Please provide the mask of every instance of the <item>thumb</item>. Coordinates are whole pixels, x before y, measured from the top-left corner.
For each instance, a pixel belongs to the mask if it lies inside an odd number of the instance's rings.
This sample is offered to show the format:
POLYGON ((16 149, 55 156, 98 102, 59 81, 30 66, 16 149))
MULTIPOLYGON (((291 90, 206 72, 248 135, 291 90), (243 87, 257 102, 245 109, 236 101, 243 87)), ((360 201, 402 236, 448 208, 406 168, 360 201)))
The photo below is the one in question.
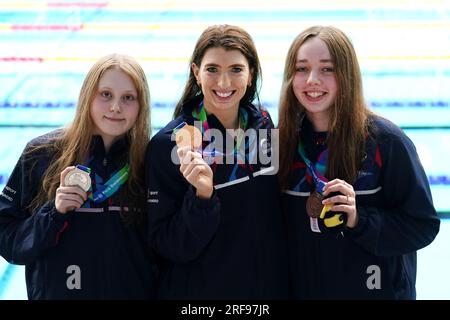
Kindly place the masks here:
POLYGON ((72 170, 75 169, 75 166, 70 166, 66 168, 61 172, 60 177, 60 186, 66 186, 64 180, 65 180, 65 176, 72 170))

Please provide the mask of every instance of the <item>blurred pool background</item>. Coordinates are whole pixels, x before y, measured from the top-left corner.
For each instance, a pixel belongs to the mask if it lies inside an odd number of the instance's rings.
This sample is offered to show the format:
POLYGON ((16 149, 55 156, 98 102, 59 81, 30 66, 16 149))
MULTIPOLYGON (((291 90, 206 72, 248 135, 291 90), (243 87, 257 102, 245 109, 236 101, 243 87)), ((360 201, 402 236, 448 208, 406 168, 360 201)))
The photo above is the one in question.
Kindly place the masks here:
MULTIPOLYGON (((12 1, 0 0, 0 191, 4 186, 27 140, 64 125, 71 120, 80 88, 86 72, 99 57, 114 52, 126 53, 133 56, 142 64, 149 80, 152 103, 153 134, 169 121, 188 74, 188 60, 198 37, 208 25, 225 23, 242 26, 253 36, 260 56, 263 70, 263 80, 260 99, 277 122, 277 107, 285 56, 294 37, 305 28, 315 24, 336 25, 350 36, 356 49, 363 74, 365 96, 370 108, 401 126, 416 145, 429 179, 436 208, 443 219, 441 231, 436 240, 418 253, 417 299, 450 299, 450 253, 446 246, 450 241, 450 200, 450 82, 450 0, 392 0, 368 1, 346 0, 295 1, 247 0, 209 1, 203 0, 143 1, 12 1)), ((0 257, 0 299, 26 299, 23 267, 10 265, 0 257)))

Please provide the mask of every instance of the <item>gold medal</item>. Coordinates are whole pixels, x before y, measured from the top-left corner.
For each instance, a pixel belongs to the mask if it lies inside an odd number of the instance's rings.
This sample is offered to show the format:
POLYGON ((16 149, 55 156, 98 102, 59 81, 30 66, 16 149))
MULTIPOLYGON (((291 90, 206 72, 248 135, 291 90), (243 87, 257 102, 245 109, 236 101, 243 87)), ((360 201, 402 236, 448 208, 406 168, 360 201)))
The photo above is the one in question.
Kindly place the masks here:
POLYGON ((323 208, 322 199, 323 201, 323 196, 316 191, 312 192, 314 193, 311 193, 307 200, 306 205, 306 210, 309 216, 313 218, 319 218, 323 208))
POLYGON ((67 173, 65 177, 64 182, 66 186, 78 186, 82 189, 87 192, 90 189, 91 185, 91 179, 89 173, 80 169, 77 167, 67 173))

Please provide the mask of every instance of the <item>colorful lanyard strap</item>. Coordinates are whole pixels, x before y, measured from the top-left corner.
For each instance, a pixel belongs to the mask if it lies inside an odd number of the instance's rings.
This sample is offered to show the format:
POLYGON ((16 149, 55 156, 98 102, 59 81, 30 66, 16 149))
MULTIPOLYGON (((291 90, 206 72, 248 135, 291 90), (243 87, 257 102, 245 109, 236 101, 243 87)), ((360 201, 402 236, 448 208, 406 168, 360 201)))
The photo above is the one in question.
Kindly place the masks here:
POLYGON ((85 172, 90 173, 91 173, 91 169, 88 167, 80 165, 76 165, 76 169, 77 168, 85 172))
POLYGON ((192 111, 192 115, 196 120, 201 122, 201 133, 204 134, 209 128, 209 126, 207 120, 207 116, 206 111, 204 107, 204 104, 203 99, 196 108, 192 111))
MULTIPOLYGON (((321 194, 323 193, 323 189, 328 181, 328 179, 321 174, 321 173, 311 161, 307 158, 305 153, 303 143, 302 145, 301 139, 299 139, 298 150, 298 152, 304 161, 312 177, 314 183, 316 187, 316 191, 320 193, 321 194)), ((328 149, 324 151, 327 153, 328 149)))
MULTIPOLYGON (((204 107, 204 103, 202 100, 197 107, 192 111, 192 115, 196 120, 201 122, 202 135, 209 129, 209 125, 207 119, 207 115, 206 111, 204 107)), ((248 113, 243 109, 239 107, 239 130, 246 131, 248 124, 248 113)), ((222 153, 214 149, 212 150, 204 150, 202 153, 203 156, 212 158, 216 156, 228 156, 228 154, 222 153)), ((236 144, 232 153, 229 154, 238 154, 239 149, 243 140, 243 136, 239 135, 236 144)))
POLYGON ((102 184, 97 184, 97 191, 94 193, 89 195, 89 198, 95 203, 100 203, 111 197, 115 193, 116 193, 121 186, 126 182, 129 176, 129 172, 130 168, 129 164, 127 164, 114 174, 105 184, 101 185, 102 184))

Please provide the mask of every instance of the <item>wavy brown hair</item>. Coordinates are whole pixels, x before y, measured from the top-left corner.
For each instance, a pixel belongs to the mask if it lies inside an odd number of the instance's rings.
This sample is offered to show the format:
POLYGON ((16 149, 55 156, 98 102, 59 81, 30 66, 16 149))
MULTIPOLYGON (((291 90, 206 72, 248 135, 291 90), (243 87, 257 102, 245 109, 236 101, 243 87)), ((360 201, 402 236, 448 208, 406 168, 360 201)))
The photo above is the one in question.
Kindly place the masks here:
POLYGON ((213 25, 204 30, 200 36, 195 46, 189 65, 190 70, 188 80, 183 91, 182 96, 177 105, 174 112, 174 118, 181 115, 183 105, 188 101, 197 96, 202 96, 201 88, 198 84, 191 66, 194 62, 199 68, 206 51, 210 48, 223 48, 227 51, 234 50, 238 50, 244 55, 247 60, 252 77, 251 85, 247 89, 241 101, 245 104, 252 103, 255 99, 259 100, 258 93, 261 82, 261 67, 256 48, 253 40, 249 34, 243 29, 237 26, 229 25, 213 25))
POLYGON ((138 207, 142 207, 142 200, 136 200, 142 198, 144 191, 144 183, 143 176, 145 152, 150 134, 150 95, 147 80, 143 69, 135 59, 129 56, 120 54, 112 54, 100 58, 87 73, 80 91, 75 117, 71 124, 62 130, 62 134, 45 144, 34 148, 29 152, 33 152, 39 149, 45 149, 53 151, 54 156, 43 176, 40 190, 30 205, 33 212, 46 202, 55 198, 55 194, 60 182, 60 173, 67 167, 84 162, 88 155, 94 132, 94 125, 89 112, 94 98, 97 93, 99 81, 107 70, 116 69, 120 70, 131 78, 137 90, 139 106, 139 113, 134 125, 126 134, 129 144, 128 160, 130 165, 130 175, 126 187, 125 193, 131 196, 134 203, 138 203, 138 207))
POLYGON ((361 164, 364 153, 365 138, 367 133, 369 115, 373 114, 366 106, 363 95, 362 80, 360 69, 354 48, 349 38, 340 30, 331 26, 314 26, 305 30, 296 37, 290 47, 286 59, 281 92, 279 109, 280 163, 279 177, 281 187, 286 189, 290 169, 298 144, 298 132, 301 120, 306 114, 305 109, 296 98, 292 85, 296 70, 295 66, 299 48, 309 39, 317 37, 324 41, 328 48, 333 62, 338 90, 335 100, 330 109, 330 119, 326 144, 329 149, 329 155, 326 175, 328 179, 340 178, 350 183, 354 182, 361 164))

